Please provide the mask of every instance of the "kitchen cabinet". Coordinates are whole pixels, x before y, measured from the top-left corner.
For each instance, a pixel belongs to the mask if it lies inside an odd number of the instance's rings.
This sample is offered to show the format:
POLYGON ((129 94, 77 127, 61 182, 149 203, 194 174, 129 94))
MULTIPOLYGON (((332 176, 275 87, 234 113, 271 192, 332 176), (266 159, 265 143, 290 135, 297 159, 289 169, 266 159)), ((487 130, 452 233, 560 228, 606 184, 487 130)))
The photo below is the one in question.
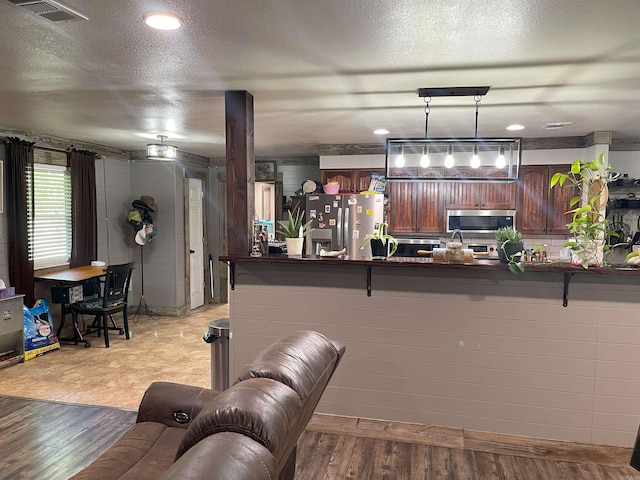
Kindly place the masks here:
POLYGON ((371 178, 371 173, 374 172, 383 175, 384 173, 384 169, 336 169, 332 170, 321 170, 321 180, 323 184, 330 182, 338 182, 340 191, 343 192, 360 192, 369 189, 371 178))
POLYGON ((392 181, 387 185, 389 196, 389 229, 391 233, 440 233, 445 231, 443 201, 443 193, 445 184, 441 182, 428 182, 392 181))
MULTIPOLYGON (((516 208, 516 183, 499 181, 493 182, 489 180, 478 183, 465 181, 455 182, 457 181, 448 182, 448 192, 446 196, 446 209, 486 209, 511 210, 516 208)), ((506 177, 506 172, 500 169, 487 167, 481 169, 459 168, 450 176, 459 176, 467 178, 477 176, 496 178, 506 177)))
POLYGON ((537 166, 521 166, 520 179, 518 183, 517 208, 516 227, 524 234, 568 234, 566 224, 570 221, 571 215, 566 213, 569 208, 569 202, 576 194, 573 189, 549 188, 551 177, 558 171, 565 172, 569 171, 570 165, 541 165, 537 166))

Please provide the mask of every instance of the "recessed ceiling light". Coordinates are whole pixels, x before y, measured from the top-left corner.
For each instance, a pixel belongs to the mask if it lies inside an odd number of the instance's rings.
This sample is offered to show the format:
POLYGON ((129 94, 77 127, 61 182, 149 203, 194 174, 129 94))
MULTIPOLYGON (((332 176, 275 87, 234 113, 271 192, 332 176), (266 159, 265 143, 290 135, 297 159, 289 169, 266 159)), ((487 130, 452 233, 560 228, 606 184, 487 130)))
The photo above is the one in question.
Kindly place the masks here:
POLYGON ((373 131, 374 134, 379 135, 385 135, 389 134, 389 131, 386 129, 381 128, 373 131))
POLYGON ((523 130, 525 127, 523 125, 517 124, 513 124, 506 127, 506 130, 512 131, 523 130))
POLYGON ((145 15, 145 23, 149 26, 156 29, 167 30, 174 30, 180 28, 182 24, 181 20, 175 15, 168 13, 155 13, 151 14, 145 15))
POLYGON ((545 124, 542 129, 552 129, 550 130, 556 129, 560 129, 564 127, 572 124, 572 122, 552 122, 545 124))

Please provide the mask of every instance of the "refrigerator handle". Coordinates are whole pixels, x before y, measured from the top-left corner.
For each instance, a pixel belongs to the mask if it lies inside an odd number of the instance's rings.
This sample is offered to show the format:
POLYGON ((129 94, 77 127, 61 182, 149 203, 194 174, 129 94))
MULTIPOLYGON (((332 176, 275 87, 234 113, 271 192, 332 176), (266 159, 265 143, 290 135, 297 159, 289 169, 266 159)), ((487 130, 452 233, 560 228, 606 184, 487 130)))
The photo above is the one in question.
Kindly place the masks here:
POLYGON ((337 246, 337 250, 341 250, 344 246, 343 229, 343 208, 339 206, 337 213, 336 232, 338 244, 337 246))

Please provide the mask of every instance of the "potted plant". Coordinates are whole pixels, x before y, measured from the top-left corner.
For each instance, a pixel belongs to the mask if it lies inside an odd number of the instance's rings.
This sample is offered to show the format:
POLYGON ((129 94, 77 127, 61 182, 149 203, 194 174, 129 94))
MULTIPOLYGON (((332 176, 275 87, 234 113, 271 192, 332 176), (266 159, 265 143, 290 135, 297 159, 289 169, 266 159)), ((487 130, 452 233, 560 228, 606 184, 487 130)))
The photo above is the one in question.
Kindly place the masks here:
POLYGON ((284 236, 287 248, 287 254, 290 256, 301 256, 304 238, 314 230, 311 228, 312 220, 304 223, 304 215, 306 214, 297 207, 292 210, 288 210, 288 220, 280 220, 277 222, 280 227, 276 231, 284 236))
POLYGON ((516 266, 521 272, 523 268, 517 264, 521 264, 522 249, 524 248, 524 235, 513 227, 503 227, 496 230, 496 249, 498 253, 498 257, 502 263, 506 263, 510 264, 509 267, 511 270, 511 262, 516 262, 516 266))
POLYGON ((386 222, 381 222, 375 231, 366 235, 358 247, 362 250, 368 242, 370 243, 373 259, 382 259, 390 257, 397 251, 398 241, 391 235, 387 233, 388 225, 386 222))
POLYGON ((550 187, 571 188, 575 189, 577 194, 570 201, 568 213, 572 214, 571 221, 566 225, 574 237, 563 245, 572 249, 572 263, 579 264, 586 268, 590 265, 602 265, 605 254, 611 251, 610 236, 614 235, 610 230, 608 222, 605 217, 605 209, 608 198, 607 178, 610 167, 605 165, 604 153, 595 160, 584 162, 577 160, 572 164, 569 172, 564 173, 558 172, 553 175, 550 182, 550 187))

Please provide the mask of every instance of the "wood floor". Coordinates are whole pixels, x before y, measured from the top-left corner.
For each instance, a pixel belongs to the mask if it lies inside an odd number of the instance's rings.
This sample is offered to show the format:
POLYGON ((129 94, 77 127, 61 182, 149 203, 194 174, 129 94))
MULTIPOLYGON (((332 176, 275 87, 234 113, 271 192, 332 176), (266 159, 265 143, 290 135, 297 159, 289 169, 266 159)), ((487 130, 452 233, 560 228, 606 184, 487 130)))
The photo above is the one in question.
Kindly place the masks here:
MULTIPOLYGON (((343 479, 366 480, 473 480, 477 479, 558 480, 640 480, 640 473, 630 468, 538 460, 521 457, 428 446, 393 441, 316 432, 305 432, 298 445, 298 459, 296 480, 334 480, 343 479)), ((129 410, 0 396, 0 479, 23 480, 65 480, 88 464, 118 438, 135 420, 136 412, 129 410)))
POLYGON ((136 412, 113 408, 77 405, 0 396, 0 478, 9 480, 33 480, 37 479, 58 480, 66 480, 83 466, 88 464, 113 443, 135 422, 136 412))

